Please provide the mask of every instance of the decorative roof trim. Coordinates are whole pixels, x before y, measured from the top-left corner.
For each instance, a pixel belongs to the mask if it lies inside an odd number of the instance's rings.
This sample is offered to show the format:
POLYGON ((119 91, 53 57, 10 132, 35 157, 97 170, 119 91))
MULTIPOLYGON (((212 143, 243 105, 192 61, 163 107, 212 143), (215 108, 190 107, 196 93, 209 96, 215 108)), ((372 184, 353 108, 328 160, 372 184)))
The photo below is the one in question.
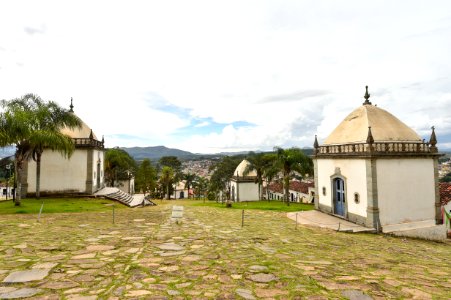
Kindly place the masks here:
POLYGON ((366 86, 366 91, 364 96, 365 100, 366 101, 362 104, 365 105, 371 105, 373 104, 369 101, 370 95, 368 92, 368 86, 366 86))

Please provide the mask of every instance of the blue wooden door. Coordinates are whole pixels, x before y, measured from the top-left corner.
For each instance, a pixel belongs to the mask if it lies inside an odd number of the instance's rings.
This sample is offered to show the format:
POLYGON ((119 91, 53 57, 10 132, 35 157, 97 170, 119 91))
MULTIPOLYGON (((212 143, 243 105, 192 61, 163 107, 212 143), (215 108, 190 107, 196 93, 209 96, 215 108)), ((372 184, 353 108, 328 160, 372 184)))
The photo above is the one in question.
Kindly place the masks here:
POLYGON ((334 180, 334 191, 335 195, 334 200, 334 209, 335 207, 334 213, 338 215, 344 216, 345 212, 345 194, 344 183, 343 179, 338 178, 334 180))

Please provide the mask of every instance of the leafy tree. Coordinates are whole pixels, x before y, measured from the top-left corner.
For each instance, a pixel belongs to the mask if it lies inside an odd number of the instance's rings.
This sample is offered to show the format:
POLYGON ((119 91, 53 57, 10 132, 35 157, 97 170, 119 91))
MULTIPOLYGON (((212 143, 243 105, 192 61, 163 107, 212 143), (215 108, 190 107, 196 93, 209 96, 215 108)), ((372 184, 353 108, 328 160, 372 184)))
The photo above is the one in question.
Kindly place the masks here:
POLYGON ((283 174, 284 196, 285 201, 289 206, 289 185, 290 177, 293 171, 295 171, 302 175, 313 174, 313 163, 311 159, 303 153, 301 149, 297 148, 282 149, 282 148, 277 147, 273 150, 275 150, 277 156, 276 161, 276 165, 283 174))
POLYGON ((114 187, 116 182, 119 180, 126 180, 130 178, 135 172, 136 168, 136 162, 126 151, 116 147, 117 148, 108 149, 105 154, 104 164, 105 180, 108 184, 110 186, 114 187))
POLYGON ((442 182, 451 182, 451 172, 449 173, 448 173, 438 181, 442 182))
POLYGON ((172 168, 175 174, 181 174, 181 167, 182 165, 179 159, 175 156, 164 156, 159 159, 159 165, 162 167, 166 166, 172 168))
POLYGON ((258 185, 258 194, 259 200, 262 200, 263 196, 263 191, 262 187, 263 181, 263 177, 265 169, 272 164, 272 160, 271 162, 270 157, 264 153, 258 153, 250 152, 248 157, 247 158, 247 159, 249 163, 245 169, 243 175, 245 176, 249 174, 251 172, 255 170, 256 172, 256 182, 258 185))
POLYGON ((23 176, 23 166, 25 162, 32 158, 36 161, 37 165, 36 172, 36 197, 40 198, 40 180, 41 158, 44 149, 49 149, 60 152, 63 156, 70 157, 74 150, 74 145, 72 139, 60 131, 65 127, 72 128, 81 126, 81 121, 73 114, 51 101, 47 102, 43 101, 39 96, 31 94, 27 94, 22 97, 13 99, 8 101, 2 100, 1 105, 5 111, 0 115, 0 146, 16 145, 15 160, 15 173, 17 177, 17 191, 15 201, 15 206, 20 206, 22 193, 21 184, 23 176))
MULTIPOLYGON (((219 160, 216 164, 209 168, 213 171, 213 173, 210 179, 209 191, 217 196, 218 196, 219 192, 224 191, 229 187, 229 182, 232 177, 235 170, 238 165, 242 160, 242 156, 232 156, 234 157, 225 156, 219 160)), ((228 199, 230 195, 227 195, 227 199, 228 199)))
POLYGON ((197 177, 193 184, 194 190, 195 188, 197 198, 201 198, 201 195, 205 200, 207 189, 208 191, 208 184, 209 182, 207 178, 200 176, 198 177, 197 177))
POLYGON ((153 192, 155 190, 156 186, 156 179, 157 177, 155 168, 152 165, 150 160, 148 159, 144 159, 139 166, 136 175, 136 181, 137 189, 138 191, 142 191, 144 194, 153 192))
POLYGON ((168 200, 170 199, 171 191, 170 186, 171 188, 174 178, 174 172, 172 168, 168 166, 163 166, 160 177, 160 182, 162 185, 166 193, 167 198, 168 200))
POLYGON ((163 168, 165 167, 169 167, 173 170, 172 180, 171 184, 169 188, 169 191, 172 195, 173 189, 172 183, 173 185, 183 179, 182 167, 182 165, 179 159, 175 156, 164 156, 159 159, 159 164, 158 162, 159 167, 163 168))
POLYGON ((265 166, 263 170, 263 176, 265 179, 267 186, 266 193, 267 191, 267 200, 270 201, 269 192, 269 186, 272 182, 279 172, 279 170, 275 164, 276 159, 277 157, 275 153, 267 153, 269 154, 265 154, 265 159, 267 160, 267 164, 265 166))
POLYGON ((198 177, 194 174, 192 173, 188 173, 183 175, 185 176, 183 177, 186 182, 185 183, 185 189, 188 189, 188 199, 189 197, 189 192, 194 183, 197 178, 198 177))

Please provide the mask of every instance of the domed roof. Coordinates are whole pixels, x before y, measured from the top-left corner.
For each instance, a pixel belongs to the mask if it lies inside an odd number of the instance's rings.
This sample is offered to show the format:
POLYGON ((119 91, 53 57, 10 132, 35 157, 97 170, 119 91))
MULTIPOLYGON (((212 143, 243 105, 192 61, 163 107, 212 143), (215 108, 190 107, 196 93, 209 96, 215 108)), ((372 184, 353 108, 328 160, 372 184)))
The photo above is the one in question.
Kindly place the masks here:
POLYGON ((385 110, 372 105, 368 102, 355 110, 346 117, 326 139, 324 143, 326 145, 346 144, 355 143, 365 143, 368 136, 368 127, 371 126, 371 132, 375 142, 387 142, 391 141, 414 142, 420 142, 421 140, 420 136, 413 130, 397 118, 385 110))
MULTIPOLYGON (((62 133, 72 138, 89 138, 92 131, 92 129, 82 121, 81 122, 81 126, 80 128, 76 127, 77 128, 71 129, 66 127, 61 130, 62 133)), ((93 132, 92 134, 94 139, 97 140, 97 138, 95 134, 93 132)))
MULTIPOLYGON (((91 133, 93 138, 93 139, 97 140, 97 136, 93 133, 91 128, 85 123, 80 119, 81 123, 81 127, 77 127, 73 129, 68 128, 66 127, 61 130, 61 134, 62 133, 72 138, 90 138, 91 133)), ((73 105, 73 100, 71 97, 71 101, 69 113, 70 113, 74 114, 73 105)))
POLYGON ((250 165, 250 162, 245 159, 237 166, 233 175, 236 176, 257 177, 257 174, 255 170, 250 171, 248 174, 244 175, 244 171, 245 172, 247 166, 250 165))

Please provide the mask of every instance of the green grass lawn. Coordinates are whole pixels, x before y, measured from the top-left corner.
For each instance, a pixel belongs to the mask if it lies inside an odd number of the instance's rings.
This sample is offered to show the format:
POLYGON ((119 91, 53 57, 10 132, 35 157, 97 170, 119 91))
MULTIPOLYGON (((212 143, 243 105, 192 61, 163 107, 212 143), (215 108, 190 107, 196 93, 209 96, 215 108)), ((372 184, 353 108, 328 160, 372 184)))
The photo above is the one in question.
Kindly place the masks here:
MULTIPOLYGON (((231 209, 255 209, 260 210, 283 211, 288 212, 299 211, 314 210, 314 204, 293 203, 287 204, 280 201, 251 201, 249 202, 233 202, 231 209)), ((197 200, 188 202, 189 205, 198 206, 205 206, 221 208, 226 208, 225 203, 219 203, 211 201, 205 201, 197 200)))
POLYGON ((43 200, 44 204, 42 213, 57 213, 80 212, 94 212, 112 210, 111 204, 114 204, 116 210, 117 209, 127 208, 125 206, 113 201, 105 199, 85 198, 47 198, 39 200, 30 198, 26 198, 21 200, 21 206, 14 206, 13 201, 0 201, 0 214, 38 214, 43 200))

